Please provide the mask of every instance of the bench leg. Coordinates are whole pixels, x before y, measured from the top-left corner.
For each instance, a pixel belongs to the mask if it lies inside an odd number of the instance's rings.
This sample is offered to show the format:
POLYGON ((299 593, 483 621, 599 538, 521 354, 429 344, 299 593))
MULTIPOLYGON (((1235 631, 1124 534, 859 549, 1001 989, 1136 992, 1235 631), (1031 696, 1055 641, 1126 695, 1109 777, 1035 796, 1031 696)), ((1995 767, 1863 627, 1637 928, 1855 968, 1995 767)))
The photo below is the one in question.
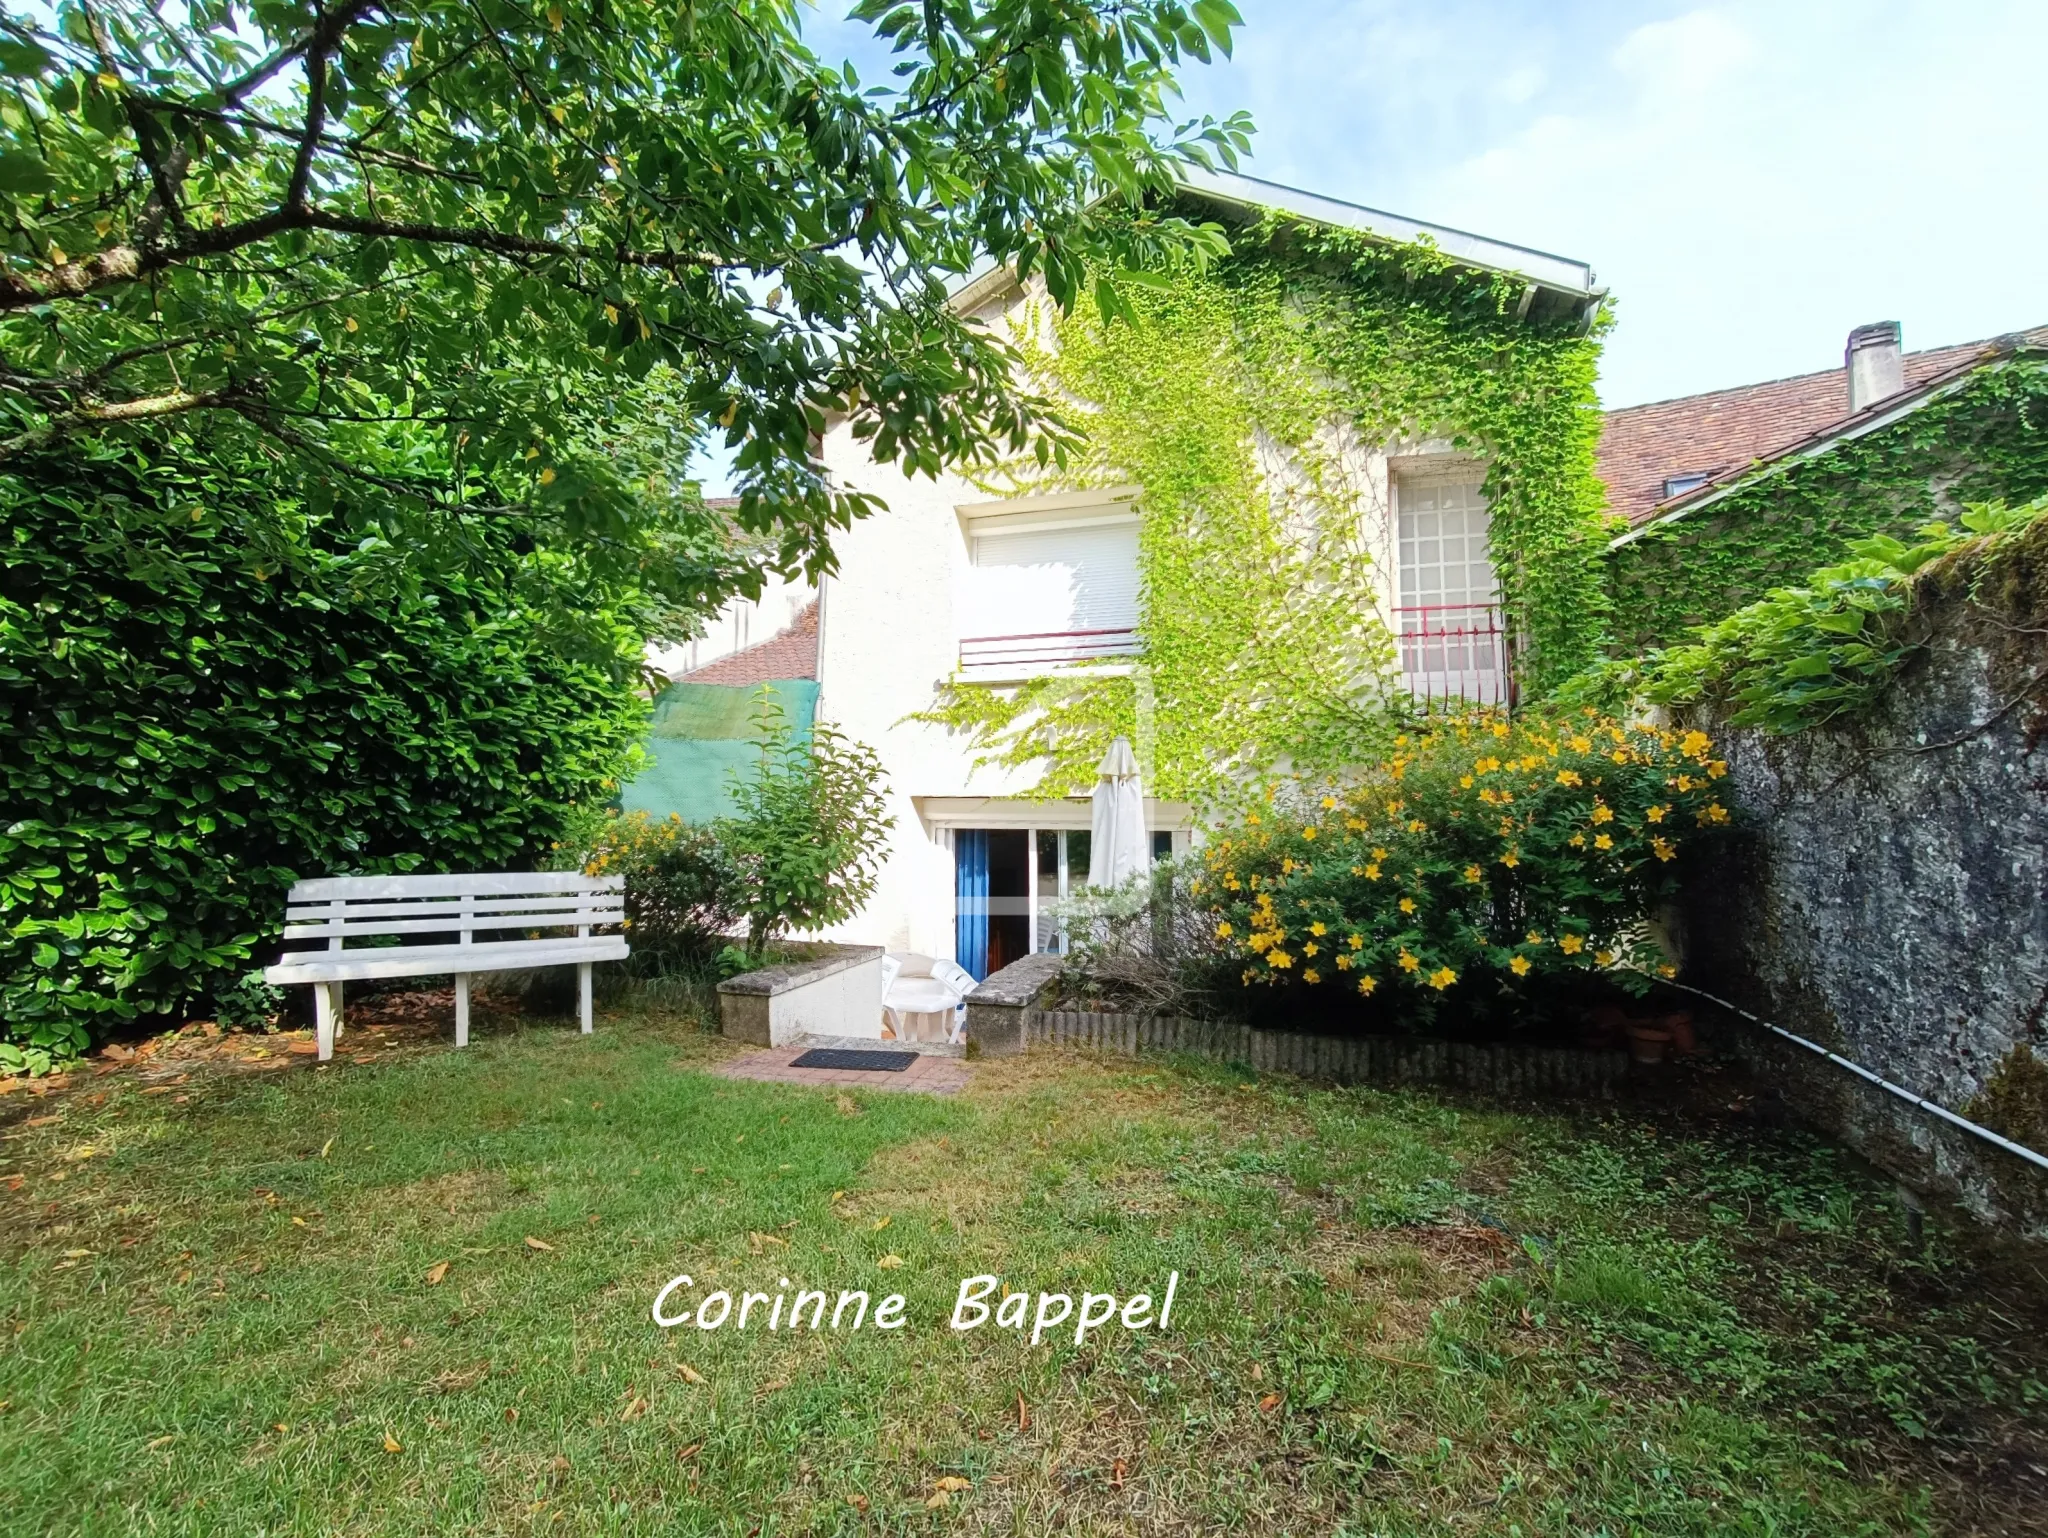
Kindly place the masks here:
POLYGON ((470 974, 458 972, 455 976, 455 1043, 458 1048, 466 1047, 469 1037, 470 1015, 470 974))
POLYGON ((592 965, 586 962, 578 965, 579 1014, 581 1033, 588 1034, 593 1033, 592 974, 592 965))
POLYGON ((314 983, 313 987, 316 1023, 316 1036, 319 1061, 326 1062, 332 1059, 335 1039, 339 1022, 341 985, 337 984, 314 983))

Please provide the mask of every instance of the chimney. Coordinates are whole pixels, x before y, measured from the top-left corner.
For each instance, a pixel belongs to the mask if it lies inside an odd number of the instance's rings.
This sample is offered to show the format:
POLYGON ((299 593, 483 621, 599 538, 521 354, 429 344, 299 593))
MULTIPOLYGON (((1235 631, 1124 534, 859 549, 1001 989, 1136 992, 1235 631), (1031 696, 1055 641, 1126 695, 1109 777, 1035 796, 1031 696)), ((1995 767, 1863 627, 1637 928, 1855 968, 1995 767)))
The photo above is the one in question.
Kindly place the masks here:
POLYGON ((1849 412, 1853 414, 1902 391, 1905 386, 1900 324, 1894 320, 1858 326, 1849 333, 1845 355, 1849 412))

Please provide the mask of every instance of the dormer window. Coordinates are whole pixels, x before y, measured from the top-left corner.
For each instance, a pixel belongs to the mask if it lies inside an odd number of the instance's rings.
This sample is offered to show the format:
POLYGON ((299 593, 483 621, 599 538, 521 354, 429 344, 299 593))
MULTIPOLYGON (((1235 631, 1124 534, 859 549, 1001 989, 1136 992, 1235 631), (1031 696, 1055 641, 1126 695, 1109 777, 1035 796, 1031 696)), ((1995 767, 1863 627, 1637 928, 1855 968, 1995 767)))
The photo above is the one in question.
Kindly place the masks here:
POLYGON ((1710 474, 1705 472, 1691 472, 1668 477, 1663 481, 1663 501, 1686 494, 1706 484, 1711 478, 1710 474))

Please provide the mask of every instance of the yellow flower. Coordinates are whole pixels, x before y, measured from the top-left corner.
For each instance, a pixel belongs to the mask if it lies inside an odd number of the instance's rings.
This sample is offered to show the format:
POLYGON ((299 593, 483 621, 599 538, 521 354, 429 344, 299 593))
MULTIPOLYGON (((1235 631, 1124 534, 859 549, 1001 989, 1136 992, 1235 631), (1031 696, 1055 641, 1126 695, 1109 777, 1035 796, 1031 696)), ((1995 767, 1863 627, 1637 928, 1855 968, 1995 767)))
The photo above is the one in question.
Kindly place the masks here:
POLYGON ((1460 784, 1462 788, 1471 788, 1475 782, 1472 775, 1467 774, 1461 777, 1460 784))
POLYGON ((1611 821, 1614 815, 1611 809, 1602 802, 1596 802, 1591 814, 1591 820, 1596 823, 1605 823, 1611 821))
POLYGON ((1613 840, 1609 834, 1601 833, 1594 839, 1594 846, 1596 850, 1610 850, 1613 846, 1613 840))
POLYGON ((1416 972, 1420 966, 1420 960, 1404 948, 1400 952, 1397 959, 1402 969, 1411 973, 1416 972))
POLYGON ((1574 752, 1585 753, 1591 750, 1591 740, 1582 736, 1574 736, 1570 741, 1570 747, 1574 752))
POLYGON ((1573 847, 1584 847, 1586 843, 1585 836, 1581 833, 1574 833, 1568 840, 1569 845, 1573 847))
POLYGON ((1362 949, 1364 944, 1363 935, 1354 932, 1348 938, 1348 943, 1353 952, 1362 949))
POLYGON ((1708 763, 1708 771, 1711 778, 1717 779, 1725 776, 1728 772, 1728 767, 1725 761, 1717 760, 1708 763))
POLYGON ((1509 963, 1510 969, 1516 976, 1526 976, 1532 969, 1532 965, 1526 957, 1518 954, 1509 963))
POLYGON ((1359 978, 1358 990, 1361 995, 1369 995, 1374 992, 1377 986, 1377 979, 1369 974, 1359 978))
POLYGON ((1335 809, 1338 803, 1334 797, 1325 795, 1320 803, 1325 810, 1330 810, 1335 809))
POLYGON ((1477 883, 1482 879, 1483 873, 1480 867, 1476 864, 1465 867, 1464 878, 1470 883, 1477 883))
POLYGON ((1711 803, 1700 811, 1699 818, 1702 822, 1723 823, 1729 821, 1729 814, 1726 808, 1718 803, 1711 803))
POLYGON ((1669 861, 1675 857, 1676 849, 1672 842, 1660 837, 1652 840, 1653 853, 1661 861, 1669 861))
POLYGON ((1512 848, 1502 857, 1501 863, 1508 868, 1515 868, 1520 864, 1518 852, 1512 848))
POLYGON ((1446 989, 1456 981, 1456 973, 1446 966, 1431 974, 1427 980, 1431 986, 1439 991, 1446 989))
POLYGON ((1314 941, 1308 941, 1303 946, 1303 952, 1305 956, 1312 957, 1318 954, 1319 948, 1314 941))
POLYGON ((1348 955, 1340 953, 1335 958, 1335 965, 1341 971, 1350 969, 1352 965, 1352 958, 1348 955))
POLYGON ((1311 922, 1310 929, 1310 933, 1315 936, 1320 937, 1327 933, 1327 926, 1321 921, 1311 922))
POLYGON ((1410 821, 1407 825, 1408 829, 1411 833, 1419 833, 1427 831, 1427 824, 1419 819, 1410 821))
POLYGON ((1602 950, 1595 953, 1594 959, 1596 964, 1603 968, 1611 966, 1614 960, 1614 952, 1602 950))
POLYGON ((1226 920, 1217 924, 1216 931, 1217 937, 1227 939, 1233 935, 1234 931, 1232 924, 1226 920))
POLYGON ((1267 958, 1268 965, 1277 969, 1284 969, 1292 967, 1294 959, 1290 954, 1282 950, 1275 950, 1267 958))
POLYGON ((1305 841, 1313 841, 1317 835, 1318 829, 1313 826, 1308 826, 1303 829, 1302 836, 1305 841))
POLYGON ((1384 862, 1388 857, 1388 851, 1380 847, 1375 847, 1372 851, 1372 860, 1375 862, 1384 862))
POLYGON ((1246 816, 1246 823, 1251 826, 1258 826, 1261 820, 1257 813, 1248 813, 1246 816))
POLYGON ((1561 950, 1566 954, 1579 954, 1584 948, 1584 938, 1578 935, 1567 933, 1560 938, 1559 945, 1561 950))
POLYGON ((1557 772, 1555 779, 1556 784, 1571 787, 1583 784, 1582 778, 1575 770, 1564 769, 1557 772))
POLYGON ((1413 914, 1416 909, 1416 904, 1412 898, 1404 896, 1399 902, 1398 907, 1403 914, 1413 914))
POLYGON ((1541 944, 1543 940, 1541 933, 1534 929, 1530 929, 1525 936, 1525 942, 1532 945, 1541 944))
POLYGON ((1363 873, 1368 879, 1377 880, 1381 879, 1381 867, 1376 863, 1365 866, 1363 873))
POLYGON ((1680 751, 1688 757, 1701 758, 1711 749, 1711 739, 1704 733, 1695 730, 1687 733, 1679 744, 1680 751))
POLYGON ((1664 963, 1657 968, 1658 974, 1667 979, 1675 977, 1677 969, 1674 964, 1664 963))

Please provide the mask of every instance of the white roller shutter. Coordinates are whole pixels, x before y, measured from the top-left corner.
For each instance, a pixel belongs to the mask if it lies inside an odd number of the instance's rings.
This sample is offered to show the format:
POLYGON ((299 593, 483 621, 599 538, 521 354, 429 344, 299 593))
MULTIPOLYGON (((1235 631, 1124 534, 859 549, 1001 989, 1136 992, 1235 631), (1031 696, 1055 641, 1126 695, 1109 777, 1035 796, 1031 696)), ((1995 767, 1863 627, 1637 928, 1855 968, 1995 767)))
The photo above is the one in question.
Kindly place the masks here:
POLYGON ((976 574, 973 610, 963 618, 963 629, 983 635, 1036 634, 1133 629, 1138 616, 1138 526, 1132 521, 1113 524, 980 534, 972 542, 976 574))

